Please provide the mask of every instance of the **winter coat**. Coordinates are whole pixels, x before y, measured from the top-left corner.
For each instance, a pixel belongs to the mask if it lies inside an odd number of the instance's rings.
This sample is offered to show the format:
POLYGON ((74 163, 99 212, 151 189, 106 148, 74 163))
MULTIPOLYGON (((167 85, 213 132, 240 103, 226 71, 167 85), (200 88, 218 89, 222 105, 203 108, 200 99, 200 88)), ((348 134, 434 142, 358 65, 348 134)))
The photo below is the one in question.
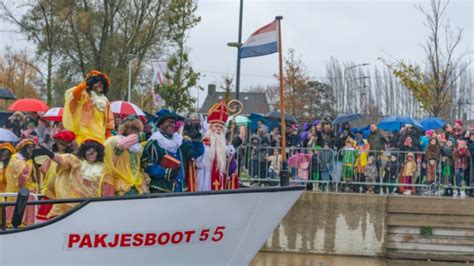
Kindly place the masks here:
POLYGON ((384 170, 385 170, 385 176, 394 179, 392 178, 396 178, 398 176, 398 172, 400 168, 400 166, 398 160, 394 161, 390 160, 386 163, 384 170))
POLYGON ((324 172, 329 171, 329 170, 328 166, 332 165, 334 160, 334 156, 333 151, 332 149, 322 149, 319 151, 320 163, 320 170, 324 172))
POLYGON ((406 161, 403 168, 403 176, 414 176, 416 172, 417 168, 416 166, 416 162, 414 161, 406 161))
POLYGON ((435 144, 435 145, 430 144, 427 146, 426 155, 426 161, 433 160, 438 160, 440 156, 440 149, 439 144, 435 144))
POLYGON ((471 156, 471 155, 468 149, 467 148, 465 149, 455 149, 454 152, 454 160, 455 168, 458 169, 467 169, 469 164, 469 160, 471 156))
POLYGON ((386 142, 386 140, 380 131, 378 129, 375 131, 370 133, 367 139, 370 146, 370 150, 378 151, 383 150, 384 150, 385 147, 384 146, 386 142))

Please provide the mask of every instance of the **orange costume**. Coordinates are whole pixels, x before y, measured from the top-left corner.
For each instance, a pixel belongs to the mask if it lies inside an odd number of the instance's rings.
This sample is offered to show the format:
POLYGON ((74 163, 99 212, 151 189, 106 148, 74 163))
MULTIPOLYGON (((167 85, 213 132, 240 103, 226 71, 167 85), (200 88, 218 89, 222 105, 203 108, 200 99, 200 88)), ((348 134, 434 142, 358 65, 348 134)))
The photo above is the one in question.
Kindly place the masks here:
POLYGON ((100 77, 104 79, 107 87, 109 87, 111 83, 107 76, 99 71, 93 70, 87 75, 86 80, 82 82, 78 85, 66 91, 65 96, 65 101, 64 112, 62 121, 64 128, 76 133, 76 140, 79 145, 87 139, 92 139, 104 144, 106 138, 111 136, 111 131, 115 128, 114 119, 108 99, 103 94, 99 94, 94 91, 87 92, 87 79, 94 77, 100 77))

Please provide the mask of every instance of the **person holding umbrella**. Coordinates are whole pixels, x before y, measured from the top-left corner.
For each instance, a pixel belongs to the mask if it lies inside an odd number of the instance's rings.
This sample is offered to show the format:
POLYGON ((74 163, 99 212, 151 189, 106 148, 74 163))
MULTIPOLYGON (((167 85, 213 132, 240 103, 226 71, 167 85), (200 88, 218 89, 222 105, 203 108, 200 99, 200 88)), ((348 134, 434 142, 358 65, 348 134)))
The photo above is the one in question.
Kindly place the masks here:
POLYGON ((75 133, 77 137, 76 140, 78 144, 82 144, 87 139, 89 139, 104 143, 106 139, 112 135, 111 132, 115 127, 113 114, 111 110, 109 101, 106 96, 111 83, 107 75, 98 71, 94 70, 87 75, 85 80, 76 86, 66 91, 65 96, 65 100, 64 111, 62 121, 65 129, 69 130, 75 133))

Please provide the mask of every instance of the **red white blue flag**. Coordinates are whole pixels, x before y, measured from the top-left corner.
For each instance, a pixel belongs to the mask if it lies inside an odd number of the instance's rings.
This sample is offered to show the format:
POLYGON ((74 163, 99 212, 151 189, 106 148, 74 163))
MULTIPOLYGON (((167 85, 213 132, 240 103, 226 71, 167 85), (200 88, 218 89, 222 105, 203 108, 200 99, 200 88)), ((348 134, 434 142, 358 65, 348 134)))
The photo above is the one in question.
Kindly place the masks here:
POLYGON ((239 58, 244 58, 260 56, 276 53, 278 50, 278 21, 274 20, 273 22, 261 28, 256 31, 248 38, 240 49, 239 58))

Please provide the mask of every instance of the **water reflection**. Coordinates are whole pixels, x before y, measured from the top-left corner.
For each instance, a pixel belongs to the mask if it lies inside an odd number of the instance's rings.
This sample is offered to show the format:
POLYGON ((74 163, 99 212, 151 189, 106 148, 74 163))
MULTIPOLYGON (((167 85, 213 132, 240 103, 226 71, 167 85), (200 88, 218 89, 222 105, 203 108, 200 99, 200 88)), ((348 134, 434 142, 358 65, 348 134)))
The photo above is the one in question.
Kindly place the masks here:
POLYGON ((460 265, 465 263, 444 262, 422 261, 392 260, 387 260, 380 258, 375 258, 351 256, 336 256, 316 255, 289 253, 259 252, 250 265, 255 266, 295 265, 302 266, 337 266, 341 265, 360 266, 396 266, 409 265, 426 266, 430 265, 441 266, 460 265))
POLYGON ((351 265, 352 266, 385 266, 387 265, 384 260, 376 258, 359 257, 351 256, 334 256, 316 255, 312 255, 288 253, 259 252, 251 264, 253 266, 287 265, 316 266, 351 265))

